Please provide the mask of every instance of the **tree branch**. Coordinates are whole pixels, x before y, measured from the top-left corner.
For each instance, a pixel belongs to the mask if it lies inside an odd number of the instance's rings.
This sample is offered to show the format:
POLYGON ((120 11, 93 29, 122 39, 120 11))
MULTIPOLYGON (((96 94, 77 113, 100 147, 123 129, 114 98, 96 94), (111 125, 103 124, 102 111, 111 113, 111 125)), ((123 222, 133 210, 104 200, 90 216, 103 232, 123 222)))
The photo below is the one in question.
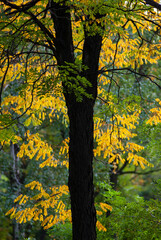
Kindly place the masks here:
POLYGON ((15 5, 17 4, 10 3, 10 2, 6 0, 2 0, 3 3, 8 6, 12 9, 16 9, 15 13, 20 12, 22 12, 30 16, 32 20, 33 20, 35 24, 36 23, 44 34, 48 43, 49 43, 50 48, 56 56, 56 51, 52 43, 52 41, 55 45, 55 39, 53 35, 45 26, 31 11, 26 11, 35 5, 38 1, 41 1, 39 0, 34 0, 24 5, 23 4, 20 6, 15 5))
POLYGON ((120 175, 126 174, 130 174, 143 175, 147 175, 151 173, 161 171, 161 168, 157 169, 156 169, 145 172, 141 172, 131 171, 121 172, 120 175))
POLYGON ((124 71, 128 71, 136 75, 138 75, 142 77, 144 77, 151 81, 153 83, 160 89, 161 89, 161 85, 160 85, 156 82, 152 80, 152 78, 156 78, 154 79, 161 81, 161 78, 159 78, 155 76, 150 74, 151 75, 147 75, 143 73, 136 72, 136 71, 129 68, 124 68, 108 69, 104 70, 105 68, 104 66, 102 69, 98 71, 98 74, 102 74, 106 72, 111 72, 124 71))
POLYGON ((152 0, 144 0, 146 3, 147 4, 159 10, 161 10, 161 5, 158 3, 152 0))

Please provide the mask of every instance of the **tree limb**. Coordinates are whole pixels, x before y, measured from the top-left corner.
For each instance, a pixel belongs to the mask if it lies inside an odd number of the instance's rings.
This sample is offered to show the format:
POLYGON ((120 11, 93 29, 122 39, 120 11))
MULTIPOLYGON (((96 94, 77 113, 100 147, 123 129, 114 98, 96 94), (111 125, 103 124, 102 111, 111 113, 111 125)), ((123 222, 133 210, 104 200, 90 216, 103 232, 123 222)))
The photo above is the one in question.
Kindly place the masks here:
POLYGON ((145 172, 141 172, 131 171, 121 172, 120 175, 126 174, 130 174, 143 175, 147 175, 151 173, 161 171, 161 168, 157 169, 156 169, 145 172))
POLYGON ((146 3, 147 4, 159 10, 161 10, 161 5, 158 3, 152 0, 144 0, 146 3))

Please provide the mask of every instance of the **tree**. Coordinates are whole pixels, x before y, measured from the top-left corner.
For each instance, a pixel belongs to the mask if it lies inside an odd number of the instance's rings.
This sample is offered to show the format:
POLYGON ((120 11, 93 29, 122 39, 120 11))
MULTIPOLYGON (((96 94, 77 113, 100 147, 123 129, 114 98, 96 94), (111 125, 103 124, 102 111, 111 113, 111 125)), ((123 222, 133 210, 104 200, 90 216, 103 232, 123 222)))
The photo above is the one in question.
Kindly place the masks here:
MULTIPOLYGON (((28 103, 25 108, 21 102, 14 117, 9 114, 4 107, 1 111, 2 115, 1 121, 5 123, 2 130, 4 130, 23 116, 32 108, 34 99, 36 94, 42 95, 50 92, 50 89, 55 87, 58 81, 62 81, 63 92, 68 111, 69 123, 69 188, 71 199, 71 205, 73 229, 73 239, 96 239, 96 214, 94 203, 93 170, 92 166, 93 160, 93 114, 94 106, 97 95, 98 74, 100 83, 107 76, 107 72, 112 73, 110 77, 111 81, 115 81, 113 74, 120 72, 128 72, 147 78, 159 87, 158 79, 151 75, 146 75, 137 71, 139 66, 145 61, 152 63, 156 62, 159 57, 159 47, 153 40, 155 31, 159 35, 158 30, 160 27, 157 22, 159 15, 154 9, 146 5, 144 1, 120 1, 88 1, 45 1, 34 0, 24 3, 20 1, 12 1, 2 0, 1 5, 2 13, 1 17, 2 21, 2 30, 1 47, 2 51, 1 60, 2 68, 1 97, 0 101, 2 104, 2 92, 4 88, 5 81, 10 77, 11 71, 10 67, 12 63, 17 73, 17 78, 20 77, 22 98, 30 98, 28 103), (150 41, 143 38, 143 32, 152 30, 150 41), (24 86, 28 91, 28 95, 23 94, 24 86), (133 33, 139 36, 139 41, 135 39, 133 33), (7 41, 5 41, 6 34, 11 34, 7 41), (133 35, 128 33, 128 28, 132 29, 133 35), (21 65, 17 64, 21 61, 21 65)), ((161 6, 152 1, 146 1, 146 3, 158 8, 161 6)), ((32 138, 27 132, 27 138, 32 138)), ((14 101, 16 105, 16 98, 10 100, 14 101)), ((19 96, 19 104, 21 96, 19 96)))

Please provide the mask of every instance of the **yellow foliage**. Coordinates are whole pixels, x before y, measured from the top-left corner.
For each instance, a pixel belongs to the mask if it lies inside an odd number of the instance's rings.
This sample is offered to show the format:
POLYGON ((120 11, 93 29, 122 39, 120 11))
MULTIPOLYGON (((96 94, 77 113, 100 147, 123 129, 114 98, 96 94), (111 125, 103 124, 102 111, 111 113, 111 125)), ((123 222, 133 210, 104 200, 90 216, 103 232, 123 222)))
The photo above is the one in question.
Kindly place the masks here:
POLYGON ((23 195, 21 193, 14 201, 14 203, 18 202, 23 195))
POLYGON ((13 207, 5 214, 6 216, 9 215, 14 212, 15 208, 13 207))
POLYGON ((161 123, 161 100, 157 98, 156 100, 160 106, 156 108, 153 108, 149 111, 151 111, 151 115, 149 119, 147 120, 146 124, 154 125, 152 124, 156 125, 160 123, 161 123))
POLYGON ((97 215, 99 215, 99 216, 103 214, 102 211, 97 211, 99 210, 96 211, 97 215))
POLYGON ((103 231, 106 232, 108 230, 98 221, 97 220, 96 227, 97 227, 99 231, 103 231))
POLYGON ((122 165, 125 161, 125 157, 124 156, 126 152, 127 154, 126 160, 130 163, 132 162, 136 166, 140 165, 144 170, 145 165, 153 167, 147 160, 142 157, 138 156, 135 152, 139 152, 145 148, 137 144, 129 141, 132 138, 137 135, 131 131, 135 129, 139 119, 140 110, 136 110, 132 107, 127 109, 128 113, 118 114, 117 108, 113 106, 112 97, 108 103, 111 108, 112 105, 115 114, 110 120, 108 124, 99 118, 95 118, 95 124, 94 137, 96 141, 97 145, 93 152, 95 157, 103 155, 104 160, 108 159, 108 164, 116 164, 118 165, 121 161, 122 165))
POLYGON ((101 201, 100 205, 103 211, 106 212, 108 211, 106 210, 108 210, 112 211, 112 207, 109 205, 105 203, 102 203, 101 201))
POLYGON ((25 204, 29 197, 25 195, 21 198, 21 199, 19 203, 20 206, 23 202, 25 204))
POLYGON ((38 220, 42 222, 42 226, 44 226, 44 229, 47 229, 55 224, 55 223, 62 222, 64 223, 66 220, 71 221, 71 212, 70 210, 66 210, 66 207, 62 200, 59 200, 62 195, 64 194, 68 195, 69 193, 68 187, 65 185, 60 186, 51 188, 51 194, 46 193, 41 183, 37 182, 38 181, 34 181, 30 183, 25 186, 28 187, 32 189, 32 191, 35 187, 40 193, 34 197, 22 196, 22 194, 16 199, 14 200, 18 201, 21 197, 21 199, 19 203, 20 206, 25 200, 26 199, 33 203, 33 204, 32 208, 26 208, 23 210, 15 208, 10 209, 6 214, 7 215, 11 214, 12 219, 13 217, 20 223, 24 222, 29 221, 32 219, 35 221, 39 221, 38 220), (48 215, 48 209, 51 209, 49 208, 53 208, 55 213, 55 217, 52 216, 54 215, 48 215))

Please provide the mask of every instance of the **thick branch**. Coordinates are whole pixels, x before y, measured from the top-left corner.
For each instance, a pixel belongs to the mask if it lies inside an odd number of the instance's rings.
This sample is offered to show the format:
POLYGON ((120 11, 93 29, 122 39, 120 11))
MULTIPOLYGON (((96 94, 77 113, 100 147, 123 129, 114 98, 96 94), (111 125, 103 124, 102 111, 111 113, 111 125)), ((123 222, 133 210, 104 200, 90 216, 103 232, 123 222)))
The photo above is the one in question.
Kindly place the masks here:
POLYGON ((55 45, 55 39, 53 35, 45 26, 32 12, 28 11, 24 11, 24 13, 25 13, 31 17, 31 18, 34 22, 35 23, 37 24, 44 34, 48 43, 49 43, 50 48, 56 56, 56 51, 53 45, 53 42, 55 45))
POLYGON ((122 174, 125 167, 127 166, 128 162, 129 161, 125 161, 125 162, 119 170, 118 168, 117 174, 121 175, 122 174))
MULTIPOLYGON (((86 89, 87 92, 93 96, 93 100, 95 100, 97 96, 97 84, 98 70, 98 66, 99 62, 100 54, 102 43, 102 37, 101 33, 97 32, 94 34, 89 32, 87 28, 86 30, 86 26, 84 26, 84 33, 85 37, 83 49, 82 64, 88 67, 88 68, 83 74, 92 85, 93 86, 88 89, 86 89)), ((104 25, 103 27, 100 23, 98 24, 97 25, 98 29, 102 31, 102 35, 104 31, 104 25)), ((96 19, 100 19, 105 16, 104 15, 96 14, 96 19)), ((94 23, 91 23, 91 26, 89 25, 90 28, 92 25, 94 23)))
POLYGON ((161 10, 161 5, 158 3, 152 0, 145 0, 146 4, 147 4, 159 10, 161 10))
POLYGON ((66 61, 67 62, 74 63, 74 51, 72 33, 71 20, 71 16, 69 10, 70 10, 69 6, 66 5, 66 1, 63 1, 63 4, 57 3, 51 0, 49 5, 50 9, 51 16, 54 23, 54 26, 56 34, 55 44, 57 55, 56 57, 59 65, 64 65, 66 61))

